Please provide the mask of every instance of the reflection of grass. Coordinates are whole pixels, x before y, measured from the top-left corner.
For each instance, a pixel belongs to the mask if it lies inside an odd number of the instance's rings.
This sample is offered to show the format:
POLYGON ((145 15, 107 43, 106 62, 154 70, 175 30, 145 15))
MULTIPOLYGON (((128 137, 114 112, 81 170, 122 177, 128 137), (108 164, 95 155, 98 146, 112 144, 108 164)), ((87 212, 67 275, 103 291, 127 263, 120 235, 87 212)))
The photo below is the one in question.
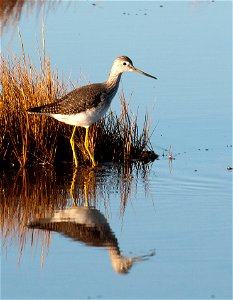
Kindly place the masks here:
MULTIPOLYGON (((46 212, 50 212, 59 207, 59 208, 63 207, 67 204, 65 191, 63 190, 55 179, 55 174, 54 170, 47 169, 45 170, 34 170, 34 172, 29 172, 24 169, 16 174, 15 172, 1 174, 0 188, 1 202, 0 200, 1 220, 1 228, 2 246, 7 248, 8 244, 14 240, 18 245, 20 257, 26 241, 27 226, 28 220, 37 216, 43 216, 46 212)), ((42 243, 46 242, 47 246, 49 245, 49 238, 48 233, 42 234, 37 233, 37 236, 32 237, 32 242, 36 242, 40 234, 42 243)))
MULTIPOLYGON (((28 115, 26 111, 29 107, 37 106, 52 102, 66 93, 66 86, 59 81, 57 73, 51 71, 49 59, 44 54, 40 56, 40 71, 37 71, 30 59, 26 58, 22 41, 21 40, 22 51, 23 53, 22 58, 16 57, 12 59, 4 55, 1 60, 1 78, 2 92, 0 96, 0 127, 1 131, 0 142, 0 162, 8 165, 12 163, 17 164, 22 167, 33 162, 45 164, 53 164, 59 161, 72 161, 72 155, 70 147, 69 140, 73 128, 48 117, 28 115)), ((90 128, 89 136, 90 140, 90 148, 97 161, 101 162, 106 161, 123 161, 135 159, 144 160, 151 160, 157 158, 153 151, 148 151, 150 147, 149 124, 147 115, 145 118, 144 128, 140 134, 137 122, 137 117, 132 117, 129 111, 123 92, 120 93, 121 106, 121 112, 118 117, 111 111, 106 118, 101 120, 90 128)), ((84 163, 89 158, 84 147, 84 129, 79 127, 76 134, 77 154, 80 162, 84 163)))
MULTIPOLYGON (((18 244, 20 257, 25 245, 28 231, 26 226, 32 219, 39 218, 43 218, 52 213, 54 210, 72 206, 73 202, 69 192, 72 175, 68 169, 66 175, 61 176, 60 169, 56 173, 53 167, 32 169, 21 169, 18 173, 10 172, 2 172, 0 183, 0 209, 1 213, 0 222, 1 223, 0 232, 3 247, 7 249, 8 245, 13 241, 18 244)), ((123 166, 113 166, 96 170, 90 170, 80 167, 77 171, 75 182, 73 182, 73 196, 77 205, 85 205, 87 197, 90 206, 99 207, 104 207, 104 213, 106 217, 111 215, 111 210, 110 195, 114 194, 119 196, 119 209, 121 217, 123 218, 128 201, 133 199, 136 191, 137 180, 141 177, 145 184, 144 188, 147 189, 146 184, 149 171, 149 165, 143 165, 143 167, 138 169, 126 164, 123 166)), ((31 237, 31 244, 37 245, 38 239, 42 242, 43 249, 48 248, 50 241, 50 236, 48 232, 40 232, 36 231, 31 237)))

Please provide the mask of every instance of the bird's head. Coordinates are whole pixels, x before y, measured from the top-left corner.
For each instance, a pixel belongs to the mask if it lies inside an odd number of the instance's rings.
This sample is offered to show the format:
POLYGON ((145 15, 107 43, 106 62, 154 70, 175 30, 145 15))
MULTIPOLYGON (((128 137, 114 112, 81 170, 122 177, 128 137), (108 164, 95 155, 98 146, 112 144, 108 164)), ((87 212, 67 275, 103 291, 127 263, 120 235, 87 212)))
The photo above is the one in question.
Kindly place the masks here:
POLYGON ((135 72, 139 73, 148 77, 150 77, 154 79, 158 79, 157 78, 140 70, 135 67, 134 66, 132 61, 129 57, 125 56, 119 56, 114 60, 112 69, 118 73, 121 73, 129 71, 130 72, 135 72))

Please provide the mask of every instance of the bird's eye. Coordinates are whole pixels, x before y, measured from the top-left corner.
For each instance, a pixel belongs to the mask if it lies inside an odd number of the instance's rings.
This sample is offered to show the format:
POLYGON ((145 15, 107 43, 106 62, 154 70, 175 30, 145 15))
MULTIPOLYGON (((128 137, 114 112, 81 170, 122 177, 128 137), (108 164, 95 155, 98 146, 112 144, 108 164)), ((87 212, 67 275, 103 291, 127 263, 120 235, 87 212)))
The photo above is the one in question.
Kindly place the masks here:
POLYGON ((127 63, 125 62, 123 62, 123 65, 127 65, 127 63))

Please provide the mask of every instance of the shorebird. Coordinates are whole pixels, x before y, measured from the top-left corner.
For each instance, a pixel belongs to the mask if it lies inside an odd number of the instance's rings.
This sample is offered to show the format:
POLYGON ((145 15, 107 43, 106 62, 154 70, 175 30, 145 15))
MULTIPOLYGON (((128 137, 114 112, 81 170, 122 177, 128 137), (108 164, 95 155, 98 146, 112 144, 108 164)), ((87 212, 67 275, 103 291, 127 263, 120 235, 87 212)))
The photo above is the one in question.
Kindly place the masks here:
POLYGON ((27 113, 47 115, 67 124, 74 125, 74 127, 70 141, 71 147, 73 152, 73 156, 76 168, 78 167, 78 160, 76 155, 74 139, 76 127, 79 126, 86 128, 85 140, 84 145, 94 168, 96 164, 94 157, 89 150, 88 133, 89 127, 100 119, 106 112, 110 106, 112 100, 116 94, 118 89, 121 76, 123 72, 130 71, 137 72, 143 75, 156 79, 157 78, 134 67, 132 60, 126 56, 120 56, 115 59, 112 66, 108 79, 102 83, 97 83, 84 86, 75 89, 53 103, 37 107, 30 108, 27 113))

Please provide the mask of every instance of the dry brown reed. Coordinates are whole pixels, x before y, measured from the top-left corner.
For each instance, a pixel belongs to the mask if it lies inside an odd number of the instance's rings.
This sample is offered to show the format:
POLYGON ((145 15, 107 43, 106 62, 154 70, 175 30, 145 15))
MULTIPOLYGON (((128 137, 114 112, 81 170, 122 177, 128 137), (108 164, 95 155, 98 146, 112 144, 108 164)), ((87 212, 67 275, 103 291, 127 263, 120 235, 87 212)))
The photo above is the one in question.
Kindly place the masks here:
POLYGON ((57 1, 46 1, 42 0, 38 1, 32 0, 33 1, 19 0, 1 0, 0 3, 0 8, 1 30, 1 34, 3 34, 5 30, 12 26, 17 29, 17 24, 19 23, 20 19, 23 14, 25 9, 26 15, 29 15, 32 11, 36 9, 37 11, 37 15, 39 15, 39 12, 43 9, 44 14, 45 12, 55 8, 58 3, 63 2, 59 0, 57 1))
POLYGON ((56 74, 51 74, 49 62, 47 59, 39 74, 30 61, 26 62, 16 57, 11 60, 5 57, 1 57, 1 77, 2 93, 0 99, 1 106, 0 119, 1 136, 0 139, 0 151, 1 161, 17 163, 21 166, 25 166, 28 160, 32 160, 32 155, 36 161, 53 163, 57 146, 58 133, 63 132, 63 126, 57 122, 43 118, 29 118, 26 110, 31 106, 35 106, 50 102, 62 92, 62 88, 59 83, 56 74))
MULTIPOLYGON (((53 102, 67 92, 67 86, 59 80, 57 72, 51 70, 49 58, 45 55, 44 46, 45 43, 43 38, 43 47, 42 54, 39 53, 40 65, 40 70, 37 70, 30 58, 26 57, 22 40, 19 32, 22 50, 22 57, 17 57, 11 58, 5 55, 1 56, 1 67, 0 80, 2 88, 0 99, 0 165, 15 165, 22 167, 33 163, 46 164, 54 164, 61 161, 72 162, 72 154, 69 142, 73 127, 44 116, 28 115, 26 110, 30 107, 38 106, 53 102)), ((143 128, 141 134, 137 123, 137 116, 133 117, 129 110, 123 91, 120 94, 121 108, 121 112, 119 116, 110 111, 108 115, 90 128, 89 134, 90 142, 90 148, 97 161, 101 162, 112 161, 152 160, 156 158, 156 155, 151 148, 149 133, 149 124, 148 117, 146 114, 143 128), (108 145, 108 151, 106 151, 106 145, 108 145)), ((85 163, 89 158, 84 147, 84 128, 78 128, 76 135, 77 154, 80 162, 85 163)))
POLYGON ((14 0, 1 0, 0 3, 0 8, 1 28, 2 32, 8 26, 12 25, 16 25, 19 21, 24 7, 26 7, 27 11, 27 12, 31 11, 32 7, 36 5, 40 8, 42 1, 34 1, 14 0))

